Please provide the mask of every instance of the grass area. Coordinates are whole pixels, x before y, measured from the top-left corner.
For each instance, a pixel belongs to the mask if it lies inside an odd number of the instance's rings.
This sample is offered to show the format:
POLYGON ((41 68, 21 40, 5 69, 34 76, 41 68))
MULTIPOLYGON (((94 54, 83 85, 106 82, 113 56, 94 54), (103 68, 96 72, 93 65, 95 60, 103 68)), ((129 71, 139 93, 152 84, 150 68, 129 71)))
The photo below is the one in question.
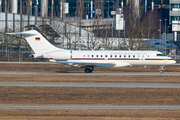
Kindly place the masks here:
MULTIPOLYGON (((178 106, 180 105, 180 89, 170 88, 104 88, 68 87, 0 87, 0 105, 122 105, 127 106, 134 105, 145 105, 152 106, 154 105, 163 106, 167 105, 178 106)), ((170 119, 180 119, 180 110, 70 110, 40 109, 31 109, 27 110, 19 109, 14 110, 12 109, 0 109, 0 119, 3 120, 11 119, 15 120, 24 119, 62 119, 71 119, 75 120, 84 119, 97 119, 103 120, 110 119, 117 120, 121 119, 126 120, 132 119, 133 120, 141 119, 146 120, 152 119, 156 120, 163 119, 163 120, 170 119)), ((142 76, 125 76, 117 75, 113 76, 101 75, 0 75, 0 82, 65 82, 69 82, 96 83, 155 83, 176 84, 180 84, 180 76, 142 76)), ((32 64, 25 65, 21 64, 0 64, 0 71, 16 71, 39 72, 84 72, 84 69, 79 68, 75 68, 63 65, 55 64, 40 65, 32 64)), ((159 66, 149 66, 145 69, 141 66, 133 66, 132 68, 128 67, 121 68, 105 69, 94 69, 93 73, 94 72, 158 72, 159 66)), ((165 66, 165 72, 180 72, 180 66, 176 66, 165 66)))
POLYGON ((122 106, 131 105, 147 105, 151 106, 156 105, 161 106, 168 105, 177 106, 175 105, 180 105, 180 89, 172 88, 118 88, 99 88, 75 87, 0 87, 0 105, 124 105, 122 106))
POLYGON ((74 83, 153 83, 176 84, 180 84, 180 75, 178 76, 164 76, 158 75, 160 76, 156 76, 140 75, 142 76, 136 75, 129 75, 131 76, 125 75, 113 75, 113 77, 110 75, 29 75, 15 74, 11 75, 7 74, 2 74, 0 78, 0 82, 26 82, 42 83, 40 82, 46 83, 44 82, 53 83, 74 83))
POLYGON ((144 120, 150 120, 148 119, 159 120, 161 119, 166 120, 172 119, 176 120, 180 118, 180 110, 73 110, 65 109, 67 110, 47 109, 42 109, 36 110, 38 109, 31 109, 27 110, 19 109, 15 110, 9 109, 0 110, 0 119, 3 120, 7 120, 11 119, 16 120, 22 119, 20 120, 35 119, 41 119, 50 120, 54 119, 67 120, 87 120, 91 119, 96 120, 120 120, 118 119, 126 120, 130 120, 128 119, 135 120, 139 119, 144 120))
MULTIPOLYGON (((37 72, 83 72, 84 74, 84 68, 74 68, 66 65, 54 64, 0 64, 0 71, 20 71, 37 72)), ((125 72, 159 72, 159 66, 148 66, 145 68, 142 66, 135 66, 131 67, 115 68, 95 68, 93 72, 125 72)), ((180 66, 178 65, 172 65, 170 66, 166 66, 165 68, 165 72, 180 72, 180 66)))

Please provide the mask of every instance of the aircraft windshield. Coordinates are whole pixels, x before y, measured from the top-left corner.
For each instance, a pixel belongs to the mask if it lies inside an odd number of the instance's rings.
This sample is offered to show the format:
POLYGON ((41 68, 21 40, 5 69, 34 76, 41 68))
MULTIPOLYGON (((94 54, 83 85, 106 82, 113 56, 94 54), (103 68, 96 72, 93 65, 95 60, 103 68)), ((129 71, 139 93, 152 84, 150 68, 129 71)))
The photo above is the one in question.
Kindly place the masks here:
POLYGON ((157 56, 167 56, 164 54, 157 54, 157 56))

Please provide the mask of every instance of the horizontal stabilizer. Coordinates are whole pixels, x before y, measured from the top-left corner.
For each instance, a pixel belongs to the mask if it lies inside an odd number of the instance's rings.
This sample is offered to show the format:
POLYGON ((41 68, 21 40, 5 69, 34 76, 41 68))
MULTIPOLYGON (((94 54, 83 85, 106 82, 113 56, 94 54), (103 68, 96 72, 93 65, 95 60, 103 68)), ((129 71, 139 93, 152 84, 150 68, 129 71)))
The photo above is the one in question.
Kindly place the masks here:
POLYGON ((14 35, 26 35, 31 36, 32 35, 36 35, 36 33, 32 33, 22 32, 15 32, 13 33, 7 33, 5 34, 14 35))

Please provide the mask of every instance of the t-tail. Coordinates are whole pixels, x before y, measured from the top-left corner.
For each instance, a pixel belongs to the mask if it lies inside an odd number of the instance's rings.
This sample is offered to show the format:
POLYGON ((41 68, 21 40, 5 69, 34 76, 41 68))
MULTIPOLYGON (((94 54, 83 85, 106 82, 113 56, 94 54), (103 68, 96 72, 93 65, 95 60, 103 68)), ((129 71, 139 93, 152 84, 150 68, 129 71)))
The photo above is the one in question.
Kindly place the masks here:
POLYGON ((35 55, 37 59, 39 55, 40 58, 42 54, 43 55, 45 53, 58 50, 64 50, 59 48, 58 48, 53 45, 47 40, 38 32, 35 30, 29 30, 31 31, 18 32, 12 33, 8 33, 6 34, 13 35, 23 35, 24 37, 27 41, 30 46, 34 52, 35 54, 32 56, 35 57, 35 55))

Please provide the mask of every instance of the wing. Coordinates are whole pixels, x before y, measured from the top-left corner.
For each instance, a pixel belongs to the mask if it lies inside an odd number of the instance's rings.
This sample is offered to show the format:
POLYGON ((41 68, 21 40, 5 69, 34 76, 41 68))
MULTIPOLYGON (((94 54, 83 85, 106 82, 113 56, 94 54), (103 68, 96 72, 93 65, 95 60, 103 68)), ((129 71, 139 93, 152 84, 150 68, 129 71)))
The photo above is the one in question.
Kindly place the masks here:
POLYGON ((114 67, 116 64, 112 62, 111 63, 105 62, 102 63, 98 62, 100 63, 96 62, 72 62, 66 61, 68 62, 62 61, 58 61, 58 63, 62 64, 66 64, 70 66, 77 67, 82 67, 80 68, 89 67, 114 67))

